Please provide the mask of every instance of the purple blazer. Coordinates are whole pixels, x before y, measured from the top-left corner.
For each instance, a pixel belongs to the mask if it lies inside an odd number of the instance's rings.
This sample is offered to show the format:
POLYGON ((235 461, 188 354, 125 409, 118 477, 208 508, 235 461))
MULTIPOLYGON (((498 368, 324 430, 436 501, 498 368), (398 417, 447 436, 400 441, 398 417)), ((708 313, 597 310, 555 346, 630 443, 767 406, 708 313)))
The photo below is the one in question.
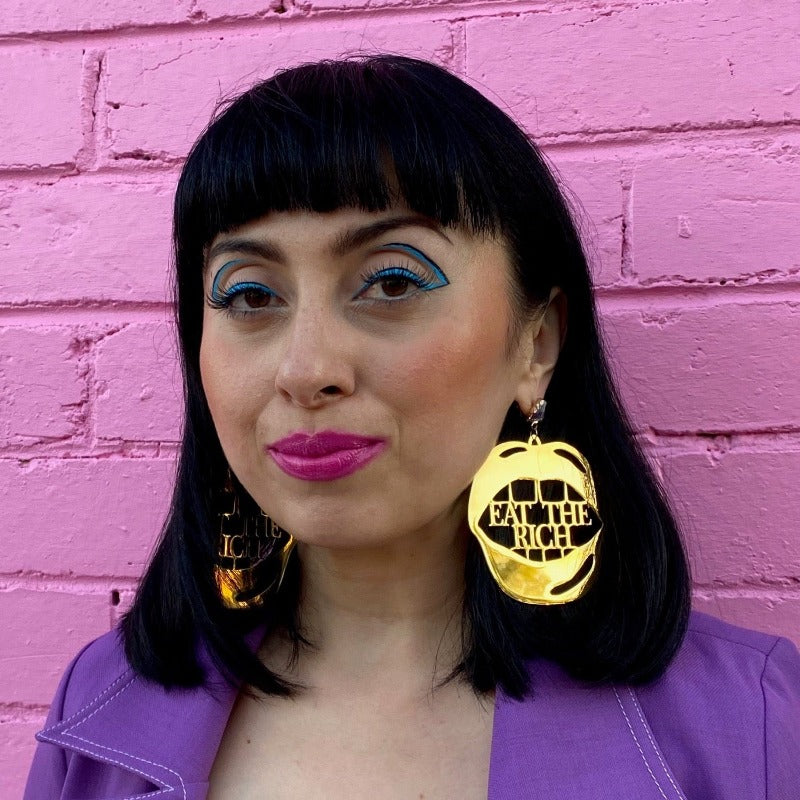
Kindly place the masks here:
MULTIPOLYGON (((533 694, 520 703, 497 692, 488 788, 489 800, 544 798, 576 800, 800 800, 800 655, 790 641, 734 627, 705 615, 693 614, 689 632, 676 658, 661 678, 646 687, 613 686, 589 687, 571 679, 555 664, 538 660, 531 664, 533 694)), ((87 646, 67 669, 56 695, 31 768, 24 800, 145 798, 199 800, 206 797, 209 774, 236 695, 216 671, 210 671, 211 689, 167 690, 136 677, 127 663, 117 635, 113 631, 87 646)))

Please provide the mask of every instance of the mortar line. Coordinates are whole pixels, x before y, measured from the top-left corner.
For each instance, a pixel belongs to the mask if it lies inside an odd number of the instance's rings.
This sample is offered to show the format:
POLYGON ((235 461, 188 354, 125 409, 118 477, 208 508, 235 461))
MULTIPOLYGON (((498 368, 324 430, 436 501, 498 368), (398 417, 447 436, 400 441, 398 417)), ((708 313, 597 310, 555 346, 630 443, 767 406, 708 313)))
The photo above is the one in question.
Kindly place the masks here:
POLYGON ((621 171, 621 220, 620 224, 621 230, 621 253, 620 274, 622 278, 630 280, 634 278, 633 227, 634 223, 633 206, 633 180, 634 174, 632 166, 626 166, 621 171))
POLYGON ((712 583, 693 583, 693 595, 698 596, 702 599, 746 599, 769 600, 800 600, 800 588, 795 581, 783 584, 778 582, 762 583, 751 583, 723 582, 718 584, 712 583))
POLYGON ((0 573, 0 593, 21 590, 40 592, 52 592, 79 595, 88 595, 97 596, 110 595, 112 591, 130 592, 135 590, 139 581, 138 577, 65 575, 28 572, 19 572, 15 573, 0 573))
POLYGON ((17 701, 8 701, 0 700, 0 725, 4 724, 25 723, 35 723, 41 725, 49 710, 49 706, 40 704, 30 704, 17 701))
POLYGON ((793 279, 771 282, 734 284, 732 280, 721 286, 719 282, 697 283, 674 283, 659 285, 612 285, 596 287, 595 293, 602 313, 621 312, 656 312, 661 309, 675 309, 679 311, 687 311, 724 305, 741 306, 750 302, 761 305, 789 304, 793 306, 800 303, 800 281, 793 279))

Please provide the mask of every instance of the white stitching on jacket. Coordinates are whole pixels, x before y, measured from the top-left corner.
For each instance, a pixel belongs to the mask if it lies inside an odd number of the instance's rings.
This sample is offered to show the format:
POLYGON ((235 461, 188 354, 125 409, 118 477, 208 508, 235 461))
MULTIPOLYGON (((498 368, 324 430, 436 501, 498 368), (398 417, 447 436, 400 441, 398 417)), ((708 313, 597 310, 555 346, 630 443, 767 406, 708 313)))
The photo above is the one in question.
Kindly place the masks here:
POLYGON ((625 720, 631 734, 643 760, 648 772, 664 800, 669 800, 663 789, 652 770, 647 758, 636 734, 620 697, 617 691, 616 687, 612 687, 614 693, 625 720))
MULTIPOLYGON (((160 763, 148 760, 131 754, 124 751, 109 747, 78 736, 74 734, 66 734, 70 737, 110 752, 119 754, 153 766, 159 767, 167 771, 176 776, 181 786, 182 799, 186 800, 187 796, 185 785, 183 780, 180 774, 160 763)), ((158 784, 163 780, 147 775, 158 784)), ((171 790, 175 788, 170 786, 161 791, 171 790)), ((129 765, 135 771, 139 771, 134 768, 129 765)), ((122 763, 121 766, 126 766, 122 763)))
POLYGON ((674 781, 651 734, 650 729, 636 696, 632 689, 628 687, 629 694, 652 747, 670 783, 681 800, 685 800, 685 796, 681 790, 674 781))
MULTIPOLYGON (((68 727, 64 728, 62 732, 66 734, 75 727, 85 721, 92 717, 132 685, 134 678, 131 674, 129 681, 89 714, 68 727)), ((83 710, 87 709, 102 696, 102 694, 89 704, 84 706, 83 710)), ((69 719, 63 722, 70 722, 77 715, 73 715, 69 719)), ((119 679, 115 683, 117 683, 119 679)))
POLYGON ((94 698, 83 706, 69 717, 58 722, 42 731, 42 734, 49 730, 52 730, 63 725, 67 724, 83 713, 95 703, 99 701, 104 695, 113 690, 116 685, 122 680, 130 675, 130 670, 126 670, 94 698))
MULTIPOLYGON (((127 765, 114 759, 108 758, 109 762, 128 770, 132 771, 145 777, 156 783, 162 782, 157 778, 131 765, 127 765)), ((166 787, 154 792, 143 795, 139 794, 122 799, 125 800, 138 800, 138 798, 146 798, 155 796, 172 790, 175 787, 166 787)), ((96 752, 91 751, 77 745, 71 746, 77 751, 93 757, 97 756, 96 752)), ((49 737, 42 735, 40 739, 58 746, 62 745, 58 738, 49 737)), ((81 738, 70 735, 73 738, 81 738)))
MULTIPOLYGON (((180 783, 183 799, 187 797, 185 785, 181 775, 163 764, 145 759, 123 751, 115 749, 70 733, 74 728, 91 718, 131 686, 135 677, 130 671, 126 671, 95 698, 66 720, 59 724, 69 723, 98 701, 126 676, 130 677, 129 681, 109 697, 89 714, 61 731, 60 735, 81 741, 92 746, 130 758, 162 769, 176 776, 180 783)), ((109 762, 121 767, 129 769, 140 774, 156 783, 163 783, 163 780, 148 774, 129 764, 125 764, 114 759, 108 758, 109 762)), ((98 755, 77 746, 76 749, 89 755, 98 755)), ((157 793, 174 790, 175 786, 168 786, 157 793)))

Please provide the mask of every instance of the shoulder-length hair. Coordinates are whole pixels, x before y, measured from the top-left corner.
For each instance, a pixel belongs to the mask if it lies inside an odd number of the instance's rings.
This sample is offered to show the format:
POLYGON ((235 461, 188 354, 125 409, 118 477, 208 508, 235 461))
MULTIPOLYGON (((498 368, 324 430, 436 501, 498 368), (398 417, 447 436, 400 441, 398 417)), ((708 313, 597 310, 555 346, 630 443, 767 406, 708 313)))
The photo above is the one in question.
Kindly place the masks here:
MULTIPOLYGON (((539 307, 557 285, 568 297, 569 321, 562 351, 547 393, 548 407, 541 438, 567 441, 584 453, 592 467, 604 529, 594 583, 581 599, 562 606, 529 606, 508 598, 493 582, 472 536, 467 557, 462 660, 456 671, 479 692, 499 687, 515 698, 529 691, 528 660, 538 656, 554 660, 574 676, 591 682, 652 680, 666 668, 685 634, 689 608, 689 579, 686 556, 665 496, 637 443, 610 376, 599 333, 587 260, 569 208, 539 150, 509 116, 460 79, 432 63, 400 56, 380 55, 309 64, 279 72, 226 104, 193 147, 181 173, 174 205, 175 294, 184 383, 185 423, 172 504, 158 547, 122 624, 127 656, 135 671, 166 686, 197 686, 205 677, 197 656, 201 645, 232 682, 244 681, 267 693, 286 694, 294 687, 261 663, 246 638, 258 625, 288 633, 296 643, 303 641, 296 613, 301 571, 295 558, 279 593, 260 611, 233 611, 222 608, 213 579, 217 532, 218 494, 225 481, 227 467, 200 382, 199 353, 202 331, 204 250, 216 236, 277 210, 331 211, 348 206, 381 211, 397 200, 442 224, 503 237, 510 251, 519 312, 539 307)), ((499 440, 527 437, 525 421, 516 406, 509 409, 499 440)))

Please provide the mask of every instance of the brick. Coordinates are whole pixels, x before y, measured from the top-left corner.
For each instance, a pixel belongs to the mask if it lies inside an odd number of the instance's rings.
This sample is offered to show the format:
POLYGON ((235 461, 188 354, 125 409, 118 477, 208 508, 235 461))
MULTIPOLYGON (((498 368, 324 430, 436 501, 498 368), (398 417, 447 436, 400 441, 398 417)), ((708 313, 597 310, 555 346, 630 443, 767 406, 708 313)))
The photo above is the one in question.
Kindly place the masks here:
POLYGON ((693 602, 694 608, 721 618, 733 624, 789 638, 800 648, 800 600, 796 597, 777 597, 770 595, 760 597, 745 595, 739 596, 727 594, 725 595, 704 592, 696 593, 693 602))
POLYGON ((17 589, 0 592, 0 614, 3 619, 3 650, 0 659, 0 681, 4 701, 26 704, 49 704, 64 670, 79 649, 89 641, 109 630, 110 622, 108 595, 72 594, 63 592, 17 589))
POLYGON ((330 25, 267 29, 255 36, 219 37, 213 40, 185 39, 177 42, 139 45, 109 50, 107 56, 110 150, 113 157, 131 155, 184 156, 209 121, 218 99, 244 90, 257 81, 269 77, 276 69, 351 52, 390 50, 425 56, 441 61, 449 58, 452 50, 451 32, 446 22, 397 23, 390 25, 377 25, 362 18, 348 28, 338 21, 330 25))
POLYGON ((633 181, 633 203, 632 248, 634 271, 640 281, 721 281, 759 276, 765 278, 800 272, 800 230, 795 222, 800 216, 800 186, 796 178, 800 171, 800 158, 787 156, 779 158, 773 153, 710 151, 702 153, 659 154, 653 159, 637 164, 633 181))
POLYGON ((39 721, 21 721, 0 719, 0 767, 0 796, 7 798, 17 798, 22 797, 29 769, 36 745, 35 735, 43 726, 45 718, 43 714, 39 721))
POLYGON ((173 328, 166 324, 132 324, 98 344, 95 375, 98 382, 99 393, 96 402, 96 433, 99 438, 144 441, 179 441, 182 418, 182 378, 175 351, 173 328))
POLYGON ((601 158, 588 152, 577 158, 573 156, 565 157, 557 151, 546 154, 556 168, 560 183, 572 207, 580 228, 592 269, 596 285, 608 285, 619 281, 621 276, 623 192, 622 165, 618 159, 601 158))
POLYGON ((467 20, 466 27, 467 75, 501 97, 536 135, 609 130, 781 122, 800 118, 800 92, 796 92, 798 69, 796 44, 800 33, 800 20, 794 0, 754 3, 744 0, 712 0, 702 3, 635 4, 616 10, 590 8, 562 13, 534 13, 467 20))
POLYGON ((800 350, 800 304, 757 302, 665 309, 652 308, 640 311, 614 310, 613 300, 603 304, 603 327, 609 347, 609 356, 625 401, 636 425, 664 432, 706 431, 719 432, 766 430, 800 425, 800 371, 792 367, 800 350))
POLYGON ((92 31, 127 26, 143 26, 179 22, 188 19, 191 6, 190 0, 171 0, 167 3, 156 0, 116 0, 112 2, 105 0, 89 0, 89 2, 60 4, 56 14, 51 3, 44 0, 6 0, 0 26, 0 34, 64 31, 92 31))
POLYGON ((63 328, 41 326, 0 328, 0 438, 4 445, 29 443, 35 441, 68 437, 78 432, 84 385, 75 351, 74 332, 63 328))
POLYGON ((13 303, 36 301, 78 302, 90 299, 164 302, 169 297, 171 207, 175 180, 156 183, 101 183, 71 177, 50 185, 26 186, 7 191, 0 206, 0 250, 2 254, 4 279, 0 287, 0 300, 13 303))
POLYGON ((734 450, 719 454, 684 454, 661 457, 665 482, 684 526, 692 558, 694 578, 701 583, 722 582, 800 580, 800 540, 797 536, 797 520, 800 516, 800 496, 796 491, 797 477, 800 473, 800 451, 756 452, 734 450))
POLYGON ((26 465, 0 460, 0 485, 7 487, 3 516, 3 568, 4 572, 35 571, 101 576, 139 577, 157 538, 167 510, 174 477, 174 462, 168 459, 104 459, 33 461, 26 465))
POLYGON ((82 144, 81 119, 81 91, 82 69, 80 50, 53 50, 41 48, 13 49, 0 53, 0 73, 4 76, 0 84, 0 128, 3 132, 0 153, 0 167, 19 166, 51 166, 73 163, 82 144))

